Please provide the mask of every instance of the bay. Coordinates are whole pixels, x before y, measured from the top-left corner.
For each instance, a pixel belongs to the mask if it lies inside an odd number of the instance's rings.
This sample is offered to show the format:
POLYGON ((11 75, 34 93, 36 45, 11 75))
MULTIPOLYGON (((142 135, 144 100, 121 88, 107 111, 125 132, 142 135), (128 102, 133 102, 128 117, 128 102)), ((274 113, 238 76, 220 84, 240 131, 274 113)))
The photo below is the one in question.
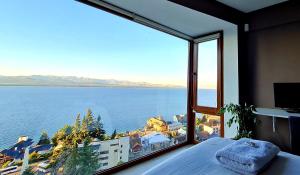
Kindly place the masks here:
MULTIPOLYGON (((168 121, 172 121, 174 115, 181 114, 186 114, 187 90, 184 88, 147 88, 87 87, 49 87, 17 86, 0 86, 0 150, 15 144, 19 136, 24 135, 28 136, 36 141, 38 140, 42 131, 46 131, 50 137, 59 129, 68 124, 70 125, 74 123, 76 116, 80 113, 82 118, 88 109, 91 109, 95 117, 100 115, 106 131, 110 135, 115 128, 119 132, 124 132, 133 130, 144 127, 148 118, 159 115, 168 121)), ((205 97, 209 102, 210 96, 205 97)))

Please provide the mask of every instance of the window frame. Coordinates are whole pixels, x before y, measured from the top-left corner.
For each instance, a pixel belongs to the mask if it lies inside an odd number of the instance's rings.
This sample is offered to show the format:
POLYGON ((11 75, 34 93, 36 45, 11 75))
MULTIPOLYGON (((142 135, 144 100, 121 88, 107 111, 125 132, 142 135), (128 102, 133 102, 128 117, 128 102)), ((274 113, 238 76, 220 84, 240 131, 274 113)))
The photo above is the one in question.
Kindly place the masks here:
POLYGON ((195 113, 202 113, 220 116, 220 121, 221 125, 220 134, 222 138, 224 135, 224 116, 218 114, 218 110, 223 106, 223 30, 215 32, 200 36, 193 40, 188 40, 188 54, 187 85, 187 138, 185 142, 160 150, 151 153, 130 161, 124 163, 108 169, 100 170, 94 174, 108 174, 115 173, 128 168, 136 165, 142 162, 150 160, 156 157, 172 151, 181 147, 191 144, 196 144, 200 142, 195 140, 195 113), (197 90, 197 76, 198 46, 199 41, 205 41, 201 39, 218 39, 218 62, 217 94, 217 108, 197 106, 195 102, 197 102, 196 92, 197 90), (213 36, 218 36, 218 38, 211 37, 213 36))
MULTIPOLYGON (((107 3, 98 4, 87 0, 76 0, 82 3, 118 16, 131 21, 139 23, 162 32, 188 41, 188 52, 187 85, 187 138, 185 142, 160 150, 151 153, 130 161, 124 163, 111 168, 97 171, 95 174, 112 174, 136 165, 145 161, 147 161, 179 148, 183 147, 190 144, 194 144, 199 143, 195 139, 195 112, 201 111, 202 113, 217 114, 218 110, 216 110, 223 106, 223 31, 219 31, 205 35, 200 36, 196 38, 196 39, 190 36, 178 31, 172 29, 154 22, 145 18, 140 18, 146 21, 136 20, 129 11, 122 9, 107 3), (217 80, 222 83, 218 83, 218 89, 221 89, 220 93, 217 94, 219 100, 218 104, 217 109, 213 109, 194 105, 195 97, 194 87, 195 87, 194 67, 196 62, 195 52, 198 47, 194 47, 199 40, 198 39, 212 35, 220 32, 221 39, 220 37, 221 42, 218 42, 218 54, 220 51, 220 57, 221 62, 218 66, 218 75, 221 74, 220 79, 217 80)), ((224 137, 224 119, 223 115, 217 115, 221 117, 221 136, 224 137)), ((134 16, 138 16, 135 13, 134 16)))
MULTIPOLYGON (((216 32, 215 32, 199 36, 193 41, 193 62, 192 73, 193 71, 192 78, 193 84, 192 89, 193 93, 192 100, 192 108, 194 113, 201 113, 211 115, 220 116, 220 122, 221 126, 220 131, 220 136, 223 137, 224 135, 224 115, 218 113, 223 105, 223 90, 224 92, 223 83, 223 75, 224 77, 223 68, 223 31, 218 31, 216 32), (198 105, 198 72, 198 47, 199 43, 208 42, 206 41, 211 41, 213 40, 217 40, 217 107, 213 107, 203 106, 198 105)), ((190 125, 192 124, 191 122, 190 125)))

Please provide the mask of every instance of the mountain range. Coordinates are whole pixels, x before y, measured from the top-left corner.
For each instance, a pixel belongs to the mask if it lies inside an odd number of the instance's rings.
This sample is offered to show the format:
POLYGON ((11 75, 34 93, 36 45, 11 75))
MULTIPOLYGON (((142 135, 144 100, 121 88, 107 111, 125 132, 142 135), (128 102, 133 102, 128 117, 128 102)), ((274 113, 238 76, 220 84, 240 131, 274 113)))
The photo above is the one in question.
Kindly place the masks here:
POLYGON ((53 76, 49 75, 49 76, 42 75, 20 76, 4 76, 0 75, 0 86, 59 86, 82 87, 182 87, 180 86, 168 85, 158 84, 154 84, 146 82, 140 82, 126 81, 111 79, 97 79, 80 77, 72 76, 53 76))

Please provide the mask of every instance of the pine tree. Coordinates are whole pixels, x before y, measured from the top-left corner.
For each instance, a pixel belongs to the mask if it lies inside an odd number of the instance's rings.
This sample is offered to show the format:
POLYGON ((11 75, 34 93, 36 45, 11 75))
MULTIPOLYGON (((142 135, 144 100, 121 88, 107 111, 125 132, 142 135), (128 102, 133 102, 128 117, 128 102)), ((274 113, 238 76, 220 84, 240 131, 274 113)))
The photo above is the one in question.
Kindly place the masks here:
POLYGON ((62 128, 62 133, 64 137, 61 139, 65 145, 63 146, 70 147, 74 147, 73 140, 72 132, 73 128, 73 127, 69 125, 65 125, 63 129, 62 128))
POLYGON ((76 118, 76 119, 73 129, 73 133, 75 134, 79 134, 81 127, 81 123, 80 114, 78 114, 76 118))
POLYGON ((73 149, 70 155, 67 159, 65 163, 64 170, 64 174, 67 175, 91 175, 95 173, 100 167, 99 160, 99 153, 94 151, 92 147, 88 145, 89 141, 85 139, 83 147, 73 149))
POLYGON ((54 135, 51 140, 53 141, 51 142, 55 145, 53 146, 57 146, 58 145, 60 141, 65 141, 67 137, 67 136, 71 136, 72 130, 72 126, 68 125, 65 125, 65 126, 57 131, 54 135))
POLYGON ((71 175, 76 174, 77 168, 78 168, 77 166, 79 157, 79 153, 77 148, 73 148, 70 153, 65 162, 64 163, 64 167, 63 172, 64 170, 63 174, 66 175, 71 175))
POLYGON ((207 116, 205 115, 203 115, 201 122, 204 123, 208 122, 207 121, 207 116))
POLYGON ((115 136, 116 138, 117 133, 116 129, 115 129, 111 136, 111 139, 115 139, 115 136))
POLYGON ((98 138, 100 140, 104 140, 105 136, 105 132, 106 133, 104 129, 103 128, 103 124, 101 120, 101 116, 99 115, 97 119, 93 124, 93 129, 90 133, 90 136, 94 138, 98 138))
POLYGON ((86 116, 84 116, 82 122, 80 131, 81 135, 81 139, 85 140, 84 139, 88 136, 88 124, 86 118, 86 116))
POLYGON ((80 114, 78 114, 76 118, 76 120, 72 130, 72 134, 73 144, 77 144, 81 142, 81 137, 80 133, 81 127, 81 123, 80 114))
POLYGON ((65 125, 61 130, 65 136, 71 135, 72 133, 73 127, 69 125, 65 125))
POLYGON ((43 131, 41 135, 39 140, 38 145, 41 145, 50 144, 50 140, 46 131, 43 131))
POLYGON ((86 118, 88 129, 92 129, 91 128, 93 124, 94 117, 92 112, 91 109, 88 109, 85 118, 86 116, 86 118))
POLYGON ((56 147, 58 144, 58 133, 57 131, 51 139, 52 142, 54 147, 56 147))
POLYGON ((91 175, 95 173, 95 171, 99 169, 100 168, 99 159, 99 153, 95 151, 94 151, 92 147, 87 144, 90 143, 86 140, 84 143, 84 147, 81 149, 79 149, 79 162, 78 164, 80 168, 77 170, 78 174, 83 175, 91 175))

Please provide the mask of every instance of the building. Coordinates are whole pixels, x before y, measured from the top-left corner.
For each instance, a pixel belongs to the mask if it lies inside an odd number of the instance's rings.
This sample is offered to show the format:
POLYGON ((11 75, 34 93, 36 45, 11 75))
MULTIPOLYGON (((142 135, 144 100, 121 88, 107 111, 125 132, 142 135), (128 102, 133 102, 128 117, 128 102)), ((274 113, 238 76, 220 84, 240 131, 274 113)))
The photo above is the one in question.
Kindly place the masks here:
POLYGON ((181 128, 178 130, 178 134, 181 135, 186 135, 186 130, 183 128, 181 128))
POLYGON ((205 131, 210 134, 210 135, 214 133, 214 129, 211 127, 204 124, 203 124, 198 127, 202 127, 203 131, 205 131))
POLYGON ((178 122, 167 122, 167 127, 168 131, 176 131, 183 127, 183 124, 178 122))
POLYGON ((46 162, 42 162, 38 164, 37 169, 38 174, 42 174, 45 175, 43 174, 47 175, 50 174, 48 175, 52 174, 50 173, 51 171, 49 167, 50 167, 50 164, 46 162))
POLYGON ((156 131, 161 132, 167 131, 167 123, 163 120, 164 119, 160 116, 156 117, 153 117, 147 120, 147 127, 148 129, 152 129, 156 131))
POLYGON ((0 167, 2 167, 2 165, 9 161, 9 162, 13 161, 13 158, 4 154, 0 153, 0 167))
POLYGON ((30 146, 34 143, 33 140, 25 136, 23 136, 19 138, 17 143, 8 149, 5 149, 0 152, 3 155, 11 157, 16 161, 21 160, 24 158, 25 149, 30 146))
POLYGON ((173 116, 173 121, 181 123, 184 125, 188 124, 187 123, 187 115, 177 115, 173 116))
POLYGON ((18 138, 18 142, 16 143, 27 141, 29 139, 28 136, 21 136, 18 138))
POLYGON ((220 136, 220 125, 216 126, 211 126, 213 130, 213 134, 220 136))
POLYGON ((150 152, 158 150, 165 148, 166 148, 171 145, 170 144, 171 140, 167 137, 161 133, 157 132, 153 132, 153 133, 143 136, 141 140, 142 140, 143 150, 145 152, 150 152))
POLYGON ((141 156, 142 154, 142 148, 143 148, 141 139, 140 135, 136 133, 129 137, 130 141, 130 148, 129 159, 131 160, 141 156))
POLYGON ((101 165, 100 169, 105 169, 110 168, 116 166, 121 163, 128 162, 129 158, 129 151, 130 147, 129 142, 129 137, 122 137, 117 139, 111 140, 107 140, 98 142, 100 145, 98 151, 100 155, 100 165, 101 165))
POLYGON ((47 144, 43 145, 39 145, 31 146, 29 150, 30 155, 32 152, 35 152, 39 154, 45 154, 49 153, 52 148, 52 145, 50 144, 47 144))
POLYGON ((171 146, 174 145, 182 143, 186 141, 186 138, 187 140, 185 133, 184 135, 180 134, 181 135, 178 135, 174 137, 171 138, 171 146))

